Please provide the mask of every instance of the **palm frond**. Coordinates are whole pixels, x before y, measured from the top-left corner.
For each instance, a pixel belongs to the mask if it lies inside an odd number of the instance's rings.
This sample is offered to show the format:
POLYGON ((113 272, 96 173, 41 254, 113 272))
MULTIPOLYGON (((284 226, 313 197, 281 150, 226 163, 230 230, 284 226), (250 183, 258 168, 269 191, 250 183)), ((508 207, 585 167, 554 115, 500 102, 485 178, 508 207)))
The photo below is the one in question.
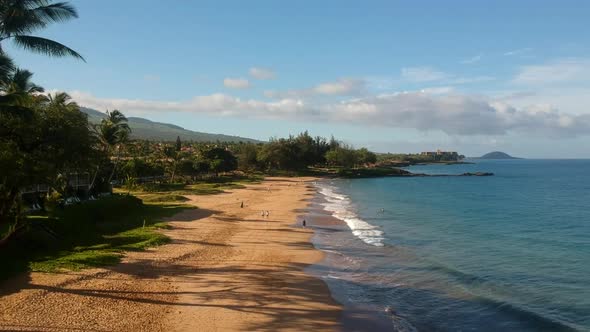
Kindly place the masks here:
POLYGON ((56 93, 48 95, 49 106, 52 107, 56 107, 69 110, 79 110, 79 107, 77 103, 73 101, 70 95, 64 92, 56 92, 56 93))
POLYGON ((25 49, 28 50, 47 55, 59 57, 70 56, 86 61, 80 54, 68 47, 55 41, 40 37, 32 36, 21 35, 17 35, 12 37, 16 45, 25 49))
POLYGON ((13 87, 13 92, 22 93, 27 93, 29 94, 34 93, 38 93, 45 92, 43 88, 31 82, 32 77, 33 73, 27 70, 20 69, 16 69, 13 74, 10 82, 13 87))
POLYGON ((2 24, 0 24, 0 37, 7 38, 12 35, 16 35, 25 33, 29 33, 35 30, 45 27, 49 23, 42 19, 31 10, 29 1, 23 0, 19 1, 17 0, 0 1, 0 20, 2 24))
POLYGON ((14 70, 15 68, 13 61, 7 55, 0 53, 0 89, 1 89, 9 78, 9 77, 14 70))
POLYGON ((77 12, 74 7, 65 2, 51 3, 45 0, 4 0, 0 2, 0 20, 3 24, 0 24, 0 35, 5 37, 33 32, 38 29, 43 28, 49 24, 66 21, 78 17, 77 12))
POLYGON ((52 4, 44 5, 31 9, 32 13, 41 20, 47 23, 60 22, 66 21, 78 17, 77 11, 74 7, 69 4, 65 2, 60 2, 52 4))

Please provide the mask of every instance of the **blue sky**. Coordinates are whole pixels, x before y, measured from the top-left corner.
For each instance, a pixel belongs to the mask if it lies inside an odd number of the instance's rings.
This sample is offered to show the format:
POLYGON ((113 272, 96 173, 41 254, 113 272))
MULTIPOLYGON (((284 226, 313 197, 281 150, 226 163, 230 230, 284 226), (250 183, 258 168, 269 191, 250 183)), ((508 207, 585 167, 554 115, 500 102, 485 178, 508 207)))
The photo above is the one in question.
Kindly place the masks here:
POLYGON ((79 10, 80 18, 65 24, 51 26, 39 34, 61 41, 84 55, 87 62, 41 57, 8 47, 18 64, 35 72, 35 81, 50 90, 67 91, 82 105, 104 110, 118 108, 127 114, 176 124, 192 130, 240 135, 261 139, 309 130, 314 134, 328 136, 332 134, 357 146, 363 145, 378 151, 409 152, 441 148, 456 150, 468 155, 478 155, 495 149, 526 157, 590 157, 590 24, 590 1, 399 1, 151 1, 78 0, 70 2, 79 10))

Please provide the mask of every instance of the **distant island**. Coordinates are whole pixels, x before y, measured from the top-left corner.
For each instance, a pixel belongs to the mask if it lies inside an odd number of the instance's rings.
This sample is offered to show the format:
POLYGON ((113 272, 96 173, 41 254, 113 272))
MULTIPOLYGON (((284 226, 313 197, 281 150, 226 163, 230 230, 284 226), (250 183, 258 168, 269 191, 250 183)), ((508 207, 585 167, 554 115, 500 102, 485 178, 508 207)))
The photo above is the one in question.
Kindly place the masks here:
POLYGON ((483 155, 484 156, 473 158, 474 159, 520 159, 522 158, 513 157, 506 153, 498 151, 494 151, 483 155))

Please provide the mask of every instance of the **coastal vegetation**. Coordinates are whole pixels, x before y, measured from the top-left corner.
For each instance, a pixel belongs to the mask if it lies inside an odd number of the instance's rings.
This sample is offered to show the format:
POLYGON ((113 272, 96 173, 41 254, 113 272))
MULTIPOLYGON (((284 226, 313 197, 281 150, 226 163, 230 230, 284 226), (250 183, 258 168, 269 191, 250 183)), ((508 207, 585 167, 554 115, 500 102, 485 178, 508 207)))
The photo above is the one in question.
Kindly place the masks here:
POLYGON ((243 182, 259 180, 263 175, 278 172, 292 174, 317 171, 321 167, 342 172, 375 164, 377 155, 365 149, 356 149, 333 138, 313 137, 306 132, 285 138, 274 138, 266 143, 236 140, 209 142, 184 141, 178 136, 173 140, 152 141, 133 139, 129 120, 121 110, 111 110, 91 122, 87 113, 65 92, 46 93, 43 87, 34 83, 33 72, 18 67, 3 47, 7 41, 32 52, 59 57, 68 56, 84 61, 81 54, 58 42, 31 34, 49 25, 78 17, 75 8, 66 3, 37 0, 0 0, 0 170, 0 263, 4 274, 27 270, 51 271, 62 268, 75 269, 113 263, 119 260, 122 250, 136 250, 165 242, 166 238, 156 231, 162 218, 186 208, 184 195, 221 193, 224 189, 240 187, 243 182))
POLYGON ((0 248, 0 263, 3 267, 0 271, 0 280, 26 270, 52 272, 62 269, 74 270, 117 263, 122 256, 123 251, 141 250, 148 247, 166 243, 168 238, 156 230, 166 227, 161 220, 189 207, 179 202, 147 202, 130 195, 113 195, 99 199, 73 205, 47 213, 38 212, 27 216, 27 231, 19 234, 18 240, 9 241, 0 248))
MULTIPOLYGON (((62 22, 78 16, 72 5, 41 0, 0 0, 0 171, 0 261, 6 274, 27 269, 49 271, 62 268, 75 269, 117 262, 123 250, 136 250, 166 242, 166 238, 156 231, 162 219, 190 206, 184 205, 186 195, 216 194, 230 188, 238 188, 245 183, 258 181, 266 175, 307 175, 345 177, 407 176, 411 173, 393 166, 419 162, 457 162, 463 157, 457 154, 417 155, 376 154, 365 148, 358 149, 336 139, 310 135, 307 131, 282 138, 271 138, 267 143, 230 136, 227 140, 203 141, 191 135, 155 140, 138 139, 133 133, 134 123, 145 123, 139 118, 127 118, 123 110, 107 110, 103 113, 81 108, 66 92, 46 93, 43 87, 34 83, 33 72, 18 67, 2 47, 8 41, 24 49, 51 56, 66 56, 84 60, 80 54, 59 42, 31 35, 50 24, 62 22)), ((157 124, 183 134, 182 128, 164 124, 157 124)))
POLYGON ((408 154, 383 153, 377 155, 377 165, 406 166, 420 164, 431 164, 436 163, 449 164, 464 163, 465 156, 455 152, 436 151, 432 152, 427 152, 408 154))

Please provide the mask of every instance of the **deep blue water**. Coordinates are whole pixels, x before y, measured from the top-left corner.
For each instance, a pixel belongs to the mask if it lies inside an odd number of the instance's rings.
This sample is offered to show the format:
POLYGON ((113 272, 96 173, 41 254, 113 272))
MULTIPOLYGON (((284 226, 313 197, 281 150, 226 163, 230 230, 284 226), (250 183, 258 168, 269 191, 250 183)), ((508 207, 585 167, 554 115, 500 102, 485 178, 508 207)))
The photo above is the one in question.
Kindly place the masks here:
POLYGON ((380 312, 390 312, 395 329, 430 331, 590 331, 590 160, 481 160, 471 165, 434 165, 409 167, 409 171, 434 174, 457 174, 465 172, 492 171, 495 177, 431 177, 337 180, 320 183, 318 188, 326 200, 322 206, 350 225, 335 231, 319 231, 315 241, 319 247, 329 252, 329 267, 322 274, 338 300, 346 304, 368 308, 380 312))

